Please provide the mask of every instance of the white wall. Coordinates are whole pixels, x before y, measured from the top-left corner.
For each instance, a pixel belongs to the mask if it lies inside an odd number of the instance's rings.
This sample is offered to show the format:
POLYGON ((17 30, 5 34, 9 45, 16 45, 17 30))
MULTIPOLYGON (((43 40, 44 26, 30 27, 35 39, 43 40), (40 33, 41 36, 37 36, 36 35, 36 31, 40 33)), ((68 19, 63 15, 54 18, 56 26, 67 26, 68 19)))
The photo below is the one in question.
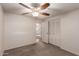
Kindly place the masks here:
POLYGON ((79 55, 79 10, 75 10, 77 11, 74 11, 68 14, 64 15, 65 16, 61 18, 61 37, 62 41, 61 44, 61 48, 65 49, 66 50, 76 54, 79 55))
POLYGON ((3 12, 1 6, 0 7, 0 55, 4 54, 3 53, 3 12))
POLYGON ((12 14, 8 13, 5 13, 5 28, 4 26, 5 30, 5 34, 4 32, 5 36, 5 38, 4 42, 5 40, 4 47, 5 50, 14 48, 26 45, 35 43, 35 33, 36 35, 35 30, 35 19, 33 19, 33 18, 21 15, 12 14))

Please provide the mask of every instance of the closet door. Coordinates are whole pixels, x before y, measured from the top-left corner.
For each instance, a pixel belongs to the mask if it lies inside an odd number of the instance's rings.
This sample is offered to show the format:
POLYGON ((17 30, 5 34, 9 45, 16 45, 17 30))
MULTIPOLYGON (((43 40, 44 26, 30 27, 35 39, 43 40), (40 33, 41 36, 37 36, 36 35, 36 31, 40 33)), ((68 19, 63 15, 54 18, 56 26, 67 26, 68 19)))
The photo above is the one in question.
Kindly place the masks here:
POLYGON ((42 41, 46 43, 48 43, 48 21, 46 21, 41 24, 42 26, 42 41))
POLYGON ((54 21, 49 21, 49 43, 52 44, 59 46, 61 42, 60 41, 60 21, 58 20, 54 21))
POLYGON ((55 31, 55 22, 51 21, 49 21, 49 43, 52 44, 56 44, 55 35, 56 34, 55 31))

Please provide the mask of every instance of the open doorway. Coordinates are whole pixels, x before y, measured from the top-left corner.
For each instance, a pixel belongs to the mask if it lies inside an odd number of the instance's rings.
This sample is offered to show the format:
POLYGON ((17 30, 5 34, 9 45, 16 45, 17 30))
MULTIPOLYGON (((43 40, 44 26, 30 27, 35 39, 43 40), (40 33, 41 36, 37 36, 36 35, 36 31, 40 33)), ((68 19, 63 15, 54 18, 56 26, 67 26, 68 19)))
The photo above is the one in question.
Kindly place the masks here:
POLYGON ((39 42, 41 39, 41 23, 36 23, 36 42, 39 42))

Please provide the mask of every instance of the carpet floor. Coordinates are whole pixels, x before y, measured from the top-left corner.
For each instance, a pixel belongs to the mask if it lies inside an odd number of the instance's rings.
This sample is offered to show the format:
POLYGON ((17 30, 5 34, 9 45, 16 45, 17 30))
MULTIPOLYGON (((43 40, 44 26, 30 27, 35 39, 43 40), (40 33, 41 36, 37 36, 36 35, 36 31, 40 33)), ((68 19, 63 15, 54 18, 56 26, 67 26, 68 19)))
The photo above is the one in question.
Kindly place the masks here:
POLYGON ((77 56, 71 53, 61 49, 58 47, 54 45, 49 44, 41 42, 38 42, 38 43, 27 46, 23 46, 21 47, 8 50, 7 49, 4 53, 4 56, 77 56))

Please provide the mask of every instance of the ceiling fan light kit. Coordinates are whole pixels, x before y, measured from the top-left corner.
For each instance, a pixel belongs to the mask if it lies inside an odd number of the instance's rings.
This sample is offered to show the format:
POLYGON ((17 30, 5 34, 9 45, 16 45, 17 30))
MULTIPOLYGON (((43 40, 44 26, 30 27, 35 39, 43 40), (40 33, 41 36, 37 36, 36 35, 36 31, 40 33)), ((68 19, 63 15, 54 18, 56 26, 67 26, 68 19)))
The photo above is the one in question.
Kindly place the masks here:
POLYGON ((40 14, 37 12, 32 12, 32 15, 36 17, 40 14))
MULTIPOLYGON (((31 12, 32 16, 36 17, 40 15, 38 14, 42 15, 47 16, 51 15, 50 14, 43 12, 45 13, 41 12, 40 11, 45 9, 51 5, 48 3, 44 3, 44 4, 39 6, 35 8, 36 7, 31 8, 28 6, 22 3, 19 3, 20 5, 31 10, 32 10, 32 14, 31 12)), ((22 15, 27 14, 29 13, 25 13, 22 15)))

